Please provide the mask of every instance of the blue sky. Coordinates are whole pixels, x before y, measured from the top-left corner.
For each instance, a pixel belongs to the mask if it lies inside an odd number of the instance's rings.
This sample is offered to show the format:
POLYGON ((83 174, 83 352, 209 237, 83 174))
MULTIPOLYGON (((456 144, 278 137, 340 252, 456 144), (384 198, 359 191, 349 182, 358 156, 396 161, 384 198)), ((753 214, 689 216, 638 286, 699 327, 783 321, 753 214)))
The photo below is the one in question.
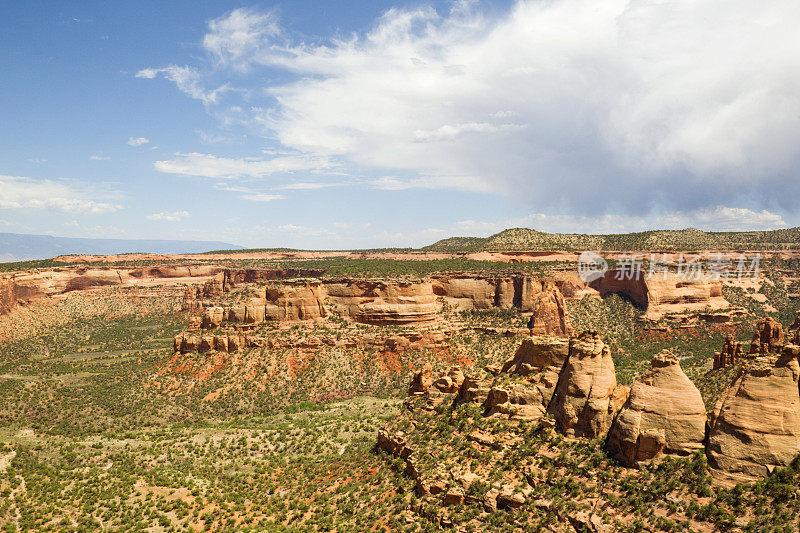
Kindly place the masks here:
POLYGON ((510 2, 285 2, 271 3, 181 2, 1 2, 0 28, 0 231, 83 237, 213 239, 244 245, 337 248, 423 245, 451 235, 486 235, 506 227, 525 226, 547 231, 608 233, 660 228, 767 229, 799 225, 797 164, 800 160, 800 44, 794 35, 800 19, 797 2, 777 0, 766 6, 738 0, 657 1, 653 0, 541 0, 510 2))

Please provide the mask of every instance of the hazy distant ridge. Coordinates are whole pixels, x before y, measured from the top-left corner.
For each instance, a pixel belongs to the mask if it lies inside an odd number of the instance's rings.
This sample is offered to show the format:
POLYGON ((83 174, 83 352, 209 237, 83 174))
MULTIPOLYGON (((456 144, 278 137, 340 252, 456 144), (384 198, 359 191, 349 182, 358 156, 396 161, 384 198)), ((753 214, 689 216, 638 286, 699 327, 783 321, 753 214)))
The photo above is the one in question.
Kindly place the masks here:
POLYGON ((552 234, 524 228, 508 229, 488 237, 453 237, 441 240, 422 249, 427 251, 448 252, 503 251, 528 250, 536 251, 547 250, 624 250, 628 251, 663 250, 683 250, 687 251, 723 249, 754 249, 758 250, 789 249, 800 249, 800 227, 794 228, 763 231, 731 232, 707 232, 692 228, 680 230, 658 230, 634 233, 601 235, 575 234, 552 234))
POLYGON ((35 259, 44 259, 67 254, 116 254, 132 252, 170 254, 179 253, 195 253, 219 249, 241 249, 242 247, 218 241, 149 240, 103 239, 73 238, 7 233, 0 233, 0 262, 23 261, 35 259))

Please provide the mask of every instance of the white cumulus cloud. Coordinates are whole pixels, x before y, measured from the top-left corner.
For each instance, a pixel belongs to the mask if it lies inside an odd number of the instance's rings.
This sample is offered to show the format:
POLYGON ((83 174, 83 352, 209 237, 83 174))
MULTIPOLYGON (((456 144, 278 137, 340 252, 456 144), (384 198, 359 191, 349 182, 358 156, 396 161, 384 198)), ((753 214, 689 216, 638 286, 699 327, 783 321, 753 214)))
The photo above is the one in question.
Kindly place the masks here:
MULTIPOLYGON (((215 104, 218 93, 204 90, 233 70, 228 83, 248 85, 241 103, 214 111, 224 126, 246 125, 307 158, 335 158, 352 177, 367 169, 375 175, 400 176, 371 181, 371 187, 395 190, 410 188, 453 189, 503 194, 542 213, 554 208, 595 218, 609 212, 644 218, 655 212, 692 212, 720 205, 745 205, 755 213, 778 209, 796 213, 800 187, 794 171, 800 162, 800 18, 800 3, 790 0, 760 3, 743 0, 516 0, 508 10, 487 15, 475 1, 454 2, 449 12, 438 12, 431 7, 390 8, 365 32, 319 39, 296 38, 280 27, 274 14, 248 8, 234 10, 210 22, 201 43, 207 57, 196 66, 141 70, 136 76, 152 79, 162 73, 192 98, 215 104), (258 94, 267 94, 269 101, 253 103, 258 94)), ((245 162, 195 154, 157 163, 167 172, 188 173, 187 167, 211 168, 196 175, 264 176, 275 164, 265 161, 245 162)))
POLYGON ((128 145, 135 147, 141 146, 150 142, 149 139, 143 137, 133 138, 135 137, 130 137, 127 142, 128 145))
POLYGON ((284 69, 298 80, 265 88, 277 103, 254 117, 286 146, 313 154, 344 156, 357 165, 411 172, 444 186, 504 193, 541 208, 557 203, 595 213, 613 210, 643 214, 655 207, 690 209, 748 199, 766 208, 774 204, 793 209, 800 187, 793 173, 800 158, 800 41, 795 34, 800 22, 800 3, 790 0, 755 3, 745 0, 609 0, 555 0, 547 2, 520 0, 506 13, 489 18, 467 3, 457 3, 450 13, 440 14, 428 7, 388 10, 368 33, 318 44, 278 42, 274 17, 236 11, 214 22, 203 43, 224 43, 205 47, 218 61, 236 63, 241 69, 261 66, 284 69), (239 35, 238 40, 223 39, 221 35, 239 35))
POLYGON ((54 210, 72 213, 100 214, 113 212, 122 209, 121 205, 108 201, 109 199, 93 190, 89 185, 78 182, 58 181, 16 176, 0 175, 0 209, 29 209, 54 210))

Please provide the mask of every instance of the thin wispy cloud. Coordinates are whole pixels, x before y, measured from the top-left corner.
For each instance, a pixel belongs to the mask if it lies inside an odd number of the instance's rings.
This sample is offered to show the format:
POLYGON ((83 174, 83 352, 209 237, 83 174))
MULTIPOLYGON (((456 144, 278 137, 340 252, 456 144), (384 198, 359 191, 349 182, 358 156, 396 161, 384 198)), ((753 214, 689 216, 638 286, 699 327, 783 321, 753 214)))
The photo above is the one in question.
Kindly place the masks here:
POLYGON ((229 158, 194 152, 196 153, 176 153, 172 159, 156 161, 154 165, 155 169, 164 173, 220 179, 249 178, 264 178, 279 173, 332 168, 333 164, 326 157, 310 156, 278 156, 270 159, 256 158, 229 158))
POLYGON ((271 202, 277 200, 282 200, 286 198, 285 196, 273 194, 254 193, 252 194, 245 194, 241 196, 242 199, 255 202, 271 202))
POLYGON ((215 187, 216 190, 227 192, 238 193, 240 199, 241 199, 253 202, 271 202, 277 200, 282 200, 286 199, 286 196, 269 192, 258 191, 248 187, 237 185, 233 185, 226 183, 218 183, 215 187))
POLYGON ((98 161, 109 161, 111 158, 109 156, 97 155, 91 155, 89 160, 98 161))
POLYGON ((217 102, 222 94, 229 90, 229 86, 226 84, 211 90, 203 88, 201 84, 202 79, 200 74, 196 69, 184 66, 170 65, 171 66, 160 68, 150 68, 139 70, 135 76, 136 78, 153 79, 160 75, 169 80, 175 83, 179 90, 194 99, 199 100, 206 104, 212 104, 217 102))
POLYGON ((202 44, 205 49, 212 57, 216 65, 241 71, 246 71, 261 52, 263 46, 282 33, 281 29, 274 15, 270 13, 263 13, 251 8, 239 8, 226 15, 213 20, 209 24, 209 32, 204 36, 202 44))
POLYGON ((180 222, 191 215, 186 211, 175 211, 173 212, 163 212, 151 214, 146 216, 146 219, 151 221, 170 222, 180 222))

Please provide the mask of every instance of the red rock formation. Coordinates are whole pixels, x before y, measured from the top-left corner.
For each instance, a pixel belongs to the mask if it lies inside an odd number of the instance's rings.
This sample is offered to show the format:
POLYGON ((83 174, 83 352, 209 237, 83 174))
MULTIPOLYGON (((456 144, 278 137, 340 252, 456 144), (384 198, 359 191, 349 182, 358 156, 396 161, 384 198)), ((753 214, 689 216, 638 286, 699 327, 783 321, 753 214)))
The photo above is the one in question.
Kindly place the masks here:
POLYGON ((320 278, 326 271, 326 269, 226 269, 224 275, 223 285, 226 291, 240 284, 246 284, 255 283, 259 281, 268 281, 283 280, 297 278, 320 278))
POLYGON ((359 323, 379 325, 396 325, 421 324, 434 321, 437 317, 437 304, 431 283, 426 280, 412 281, 394 280, 390 281, 378 280, 332 280, 325 282, 326 302, 343 317, 348 317, 359 323))
POLYGON ((753 336, 749 352, 751 354, 757 354, 778 353, 785 343, 785 338, 782 325, 777 321, 771 317, 767 317, 758 320, 756 324, 756 331, 753 336))
MULTIPOLYGON (((288 280, 269 283, 264 293, 224 307, 222 321, 257 323, 265 321, 300 321, 327 317, 330 312, 357 322, 376 325, 419 325, 435 321, 439 315, 437 297, 463 308, 488 308, 497 305, 503 307, 518 306, 520 310, 533 312, 530 326, 536 334, 569 335, 572 331, 562 295, 553 281, 525 276, 502 278, 471 277, 464 275, 456 277, 442 277, 418 280, 373 280, 365 279, 315 280, 288 280)), ((207 283, 204 287, 187 291, 185 308, 213 307, 212 301, 202 300, 199 306, 191 298, 205 298, 207 283)), ((231 276, 225 271, 226 280, 231 276)))
POLYGON ((721 352, 715 354, 713 366, 714 370, 731 366, 732 366, 743 357, 743 351, 741 343, 735 341, 732 335, 727 335, 726 339, 723 345, 721 352))
MULTIPOLYGON (((310 335, 300 338, 268 337, 230 331, 217 333, 208 337, 214 339, 207 348, 222 352, 233 353, 246 348, 262 348, 307 351, 312 352, 327 346, 348 349, 368 349, 386 353, 399 353, 421 349, 440 350, 446 348, 453 332, 447 331, 433 330, 429 331, 405 331, 386 336, 375 334, 363 334, 350 337, 341 337, 329 335, 310 335), (222 342, 221 338, 228 338, 222 342)), ((199 317, 196 329, 188 330, 175 338, 173 347, 175 352, 188 353, 198 351, 199 344, 198 335, 191 335, 199 331, 199 317)))
POLYGON ((536 295, 533 306, 533 312, 528 325, 532 335, 547 335, 570 336, 573 332, 571 325, 569 321, 564 299, 561 293, 553 282, 546 282, 541 292, 536 295))
POLYGON ((723 298, 720 281, 701 279, 689 279, 670 273, 665 276, 659 272, 649 277, 646 271, 641 272, 620 270, 609 270, 604 276, 590 283, 590 286, 598 291, 602 297, 615 293, 622 294, 640 307, 646 309, 646 317, 651 320, 658 320, 667 313, 724 309, 731 305, 723 298))
POLYGON ((617 387, 613 362, 608 349, 595 333, 585 333, 570 339, 547 336, 536 336, 524 340, 514 357, 501 368, 488 367, 482 376, 465 378, 456 398, 457 403, 481 403, 487 416, 500 416, 531 422, 538 422, 549 412, 554 416, 560 429, 569 436, 597 437, 607 431, 614 415, 627 399, 627 387, 617 387))
POLYGON ((548 410, 555 417, 557 426, 566 436, 595 438, 607 432, 613 419, 615 406, 612 400, 617 385, 614 364, 609 349, 595 332, 585 332, 570 341, 570 355, 560 375, 558 384, 548 410))
POLYGON ((788 327, 786 335, 786 342, 791 344, 800 345, 800 312, 798 312, 795 319, 792 324, 788 327))
POLYGON ((776 466, 787 466, 800 452, 800 393, 797 382, 800 378, 799 347, 794 345, 786 345, 780 355, 772 354, 760 356, 744 368, 732 386, 725 391, 717 402, 712 420, 707 452, 711 473, 718 479, 734 482, 745 482, 764 477, 776 466))
POLYGON ((686 455, 702 449, 705 435, 706 411, 700 392, 682 371, 677 357, 667 350, 656 355, 651 362, 651 368, 641 376, 631 388, 629 397, 613 424, 607 442, 608 450, 628 465, 633 465, 666 454, 686 455))
POLYGON ((266 294, 265 318, 281 322, 286 321, 293 321, 310 320, 327 317, 327 312, 324 305, 325 294, 321 282, 317 280, 296 280, 267 285, 266 294))
POLYGON ((0 315, 7 313, 21 303, 25 304, 30 303, 45 296, 41 291, 34 287, 19 285, 13 281, 0 279, 0 315))
POLYGON ((421 370, 414 373, 408 389, 408 394, 411 395, 417 393, 423 393, 427 391, 434 381, 433 369, 430 363, 426 363, 421 370))

